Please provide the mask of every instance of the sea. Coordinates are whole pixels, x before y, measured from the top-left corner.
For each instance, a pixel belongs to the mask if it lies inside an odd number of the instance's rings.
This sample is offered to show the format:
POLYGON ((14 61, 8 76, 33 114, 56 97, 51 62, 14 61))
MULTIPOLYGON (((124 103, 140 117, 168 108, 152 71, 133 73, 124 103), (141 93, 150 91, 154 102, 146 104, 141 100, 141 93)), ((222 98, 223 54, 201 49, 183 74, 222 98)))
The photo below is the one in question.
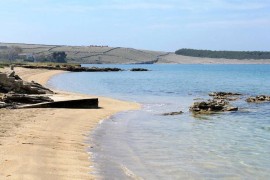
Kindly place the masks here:
POLYGON ((177 179, 270 179, 270 103, 248 103, 244 100, 250 96, 265 94, 270 96, 270 65, 236 65, 198 64, 194 65, 170 64, 110 65, 112 64, 93 65, 83 64, 87 67, 116 67, 126 70, 119 72, 75 72, 60 74, 49 80, 48 85, 56 89, 87 94, 103 96, 140 103, 142 106, 141 110, 121 112, 101 122, 96 129, 89 137, 89 143, 92 147, 89 152, 93 158, 95 170, 94 174, 101 179, 158 179, 162 180, 177 179), (244 94, 237 100, 230 103, 234 106, 240 107, 238 112, 227 112, 208 115, 195 115, 188 110, 194 101, 211 99, 208 94, 216 91, 235 92, 244 94), (146 68, 151 71, 139 72, 130 72, 130 68, 146 68), (162 114, 176 111, 183 111, 181 115, 166 116, 162 114))

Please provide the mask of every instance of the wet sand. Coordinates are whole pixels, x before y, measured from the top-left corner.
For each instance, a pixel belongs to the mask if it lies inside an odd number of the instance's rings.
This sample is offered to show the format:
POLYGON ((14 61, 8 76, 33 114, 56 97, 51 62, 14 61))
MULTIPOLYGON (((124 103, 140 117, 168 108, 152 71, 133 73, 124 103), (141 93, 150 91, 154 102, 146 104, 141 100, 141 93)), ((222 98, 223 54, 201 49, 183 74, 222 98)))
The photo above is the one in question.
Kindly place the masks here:
MULTIPOLYGON (((109 98, 102 97, 98 97, 100 109, 18 109, 14 110, 0 109, 0 179, 95 179, 92 166, 91 157, 87 152, 87 148, 91 148, 91 145, 85 143, 91 132, 101 120, 105 119, 118 112, 123 111, 139 109, 141 105, 134 103, 121 101, 109 98)), ((51 76, 64 72, 60 71, 41 70, 39 69, 33 70, 20 68, 16 68, 16 73, 25 80, 29 81, 33 80, 44 85, 51 76)), ((56 100, 64 99, 70 99, 91 98, 91 96, 65 92, 59 92, 51 97, 56 100)))

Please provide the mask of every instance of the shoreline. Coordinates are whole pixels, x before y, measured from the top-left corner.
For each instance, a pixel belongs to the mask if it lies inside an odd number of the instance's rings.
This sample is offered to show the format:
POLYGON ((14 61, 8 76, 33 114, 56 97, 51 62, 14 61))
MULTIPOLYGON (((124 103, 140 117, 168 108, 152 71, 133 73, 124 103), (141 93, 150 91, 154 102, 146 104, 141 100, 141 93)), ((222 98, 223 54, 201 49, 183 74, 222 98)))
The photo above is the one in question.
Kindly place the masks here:
MULTIPOLYGON (((105 97, 94 96, 99 98, 99 103, 100 109, 17 109, 13 110, 5 109, 0 109, 0 179, 94 179, 93 170, 93 163, 87 149, 92 144, 87 144, 86 141, 89 137, 89 134, 93 131, 100 121, 106 119, 114 114, 122 111, 135 110, 140 108, 139 104, 131 102, 127 102, 105 97)), ((16 73, 23 79, 27 81, 33 80, 45 86, 47 82, 53 75, 64 73, 64 71, 33 69, 15 68, 16 73)), ((91 98, 93 96, 61 91, 56 91, 57 94, 51 97, 56 100, 67 99, 91 98)))

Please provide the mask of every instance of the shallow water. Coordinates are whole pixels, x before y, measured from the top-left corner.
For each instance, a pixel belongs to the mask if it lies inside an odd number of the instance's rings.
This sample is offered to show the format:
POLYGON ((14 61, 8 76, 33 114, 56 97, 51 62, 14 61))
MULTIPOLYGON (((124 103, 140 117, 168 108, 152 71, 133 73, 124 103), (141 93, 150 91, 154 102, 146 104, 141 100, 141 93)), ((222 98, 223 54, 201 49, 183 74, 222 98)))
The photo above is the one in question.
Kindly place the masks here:
POLYGON ((95 66, 118 67, 128 70, 132 67, 144 67, 152 70, 148 72, 132 72, 126 71, 122 72, 92 73, 67 73, 58 75, 49 81, 49 85, 59 89, 91 94, 103 95, 125 100, 137 101, 143 105, 142 111, 123 112, 116 115, 103 122, 95 131, 91 137, 91 143, 95 147, 90 150, 93 154, 97 173, 107 179, 135 179, 139 178, 148 179, 214 179, 218 178, 225 179, 231 178, 248 179, 268 179, 270 175, 270 103, 260 104, 248 104, 244 100, 248 95, 265 94, 270 94, 270 65, 265 65, 97 65, 95 66), (239 112, 218 114, 210 116, 194 117, 187 109, 193 102, 195 98, 209 98, 207 94, 213 91, 230 91, 242 93, 245 95, 238 101, 232 103, 240 107, 239 112), (184 114, 176 116, 161 116, 165 112, 178 111, 182 110, 184 114))

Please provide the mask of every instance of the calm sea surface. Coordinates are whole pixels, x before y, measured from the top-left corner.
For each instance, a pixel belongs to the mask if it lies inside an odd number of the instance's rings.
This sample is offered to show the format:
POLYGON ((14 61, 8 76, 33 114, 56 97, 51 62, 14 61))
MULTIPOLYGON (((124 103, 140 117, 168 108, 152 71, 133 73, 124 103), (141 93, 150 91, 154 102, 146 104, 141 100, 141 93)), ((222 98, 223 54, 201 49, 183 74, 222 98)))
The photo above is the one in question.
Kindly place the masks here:
POLYGON ((89 152, 93 153, 97 175, 101 176, 105 179, 215 179, 270 179, 270 103, 256 104, 249 104, 244 101, 246 97, 253 95, 266 94, 270 95, 270 65, 94 65, 104 67, 116 67, 127 69, 134 67, 142 67, 152 70, 147 72, 132 72, 128 71, 118 72, 101 72, 93 73, 87 72, 59 74, 49 81, 49 85, 58 89, 94 95, 99 95, 137 102, 142 104, 142 109, 138 111, 124 112, 117 114, 100 124, 90 138, 90 143, 95 145, 89 152), (208 93, 213 91, 230 91, 244 94, 243 98, 231 104, 239 107, 239 112, 217 114, 209 116, 194 117, 187 109, 193 103, 195 98, 209 99, 208 93), (174 116, 161 116, 162 113, 182 110, 185 114, 174 116))

